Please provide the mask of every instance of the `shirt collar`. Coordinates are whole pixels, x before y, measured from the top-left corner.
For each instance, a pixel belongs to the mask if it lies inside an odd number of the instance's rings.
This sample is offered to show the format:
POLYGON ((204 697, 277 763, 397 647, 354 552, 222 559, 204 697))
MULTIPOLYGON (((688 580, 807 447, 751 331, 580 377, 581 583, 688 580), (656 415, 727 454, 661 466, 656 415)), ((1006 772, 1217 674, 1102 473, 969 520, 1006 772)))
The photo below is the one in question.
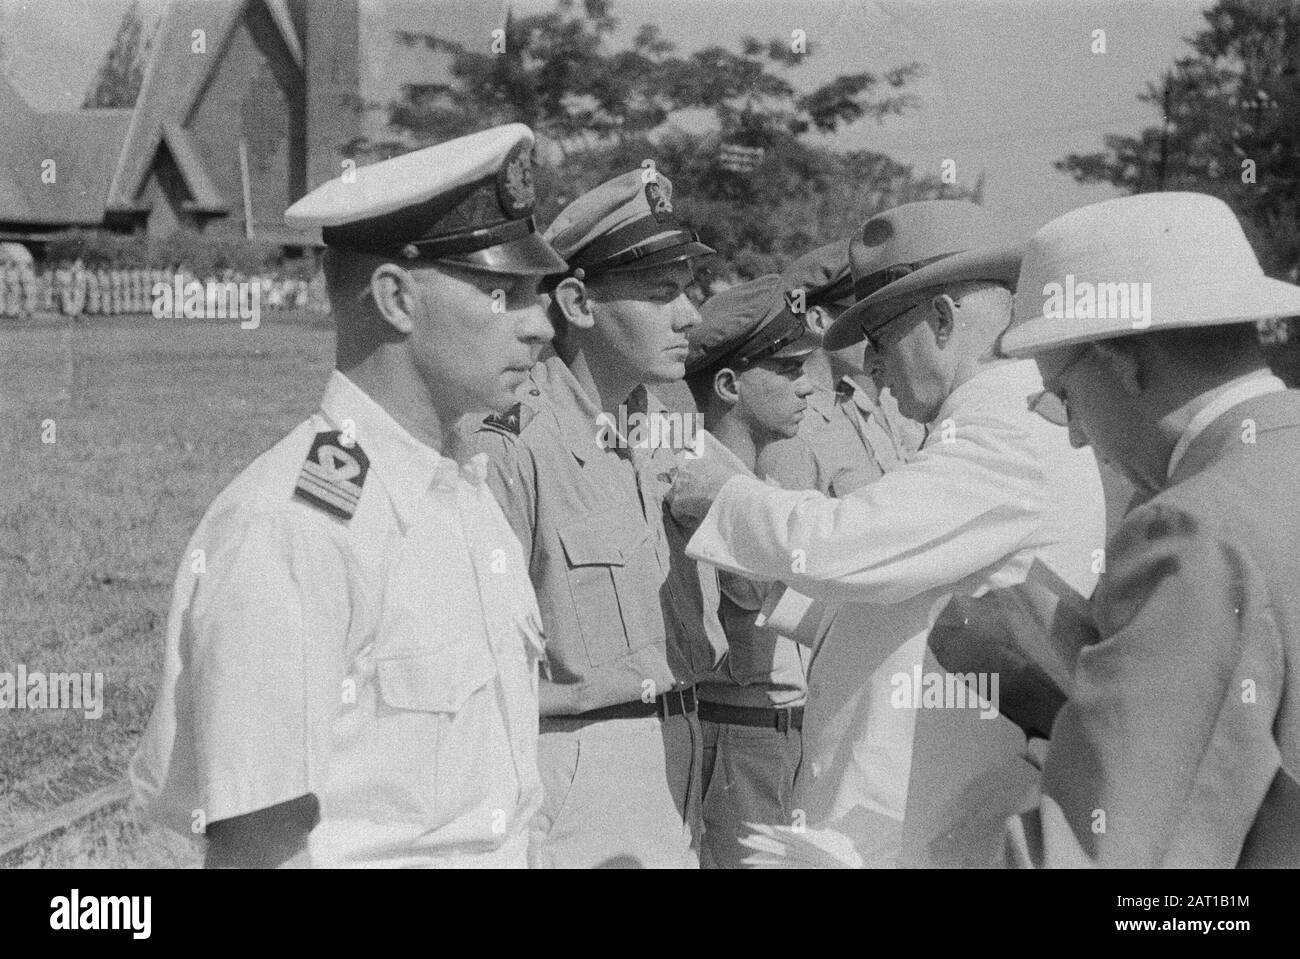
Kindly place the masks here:
MULTIPOLYGON (((600 439, 607 429, 612 429, 630 455, 638 458, 647 451, 631 445, 626 437, 619 433, 619 417, 615 415, 612 422, 602 418, 604 412, 599 409, 562 359, 553 355, 535 366, 532 379, 536 385, 544 387, 546 399, 555 411, 565 445, 579 462, 584 463, 606 450, 601 446, 600 439)), ((665 405, 643 385, 634 389, 625 400, 629 421, 635 413, 647 417, 667 411, 665 405)))
POLYGON ((878 405, 864 388, 849 375, 843 375, 836 385, 836 393, 846 401, 854 404, 864 417, 869 417, 878 411, 878 405))
POLYGON ((561 358, 552 355, 536 365, 532 375, 533 383, 542 388, 541 394, 556 414, 561 436, 566 446, 579 462, 584 463, 598 451, 597 436, 601 424, 597 419, 601 412, 561 358))
POLYGON ((487 468, 481 455, 473 458, 463 467, 416 438, 404 428, 378 403, 340 371, 334 370, 330 375, 320 406, 322 415, 335 428, 350 433, 369 459, 372 469, 378 473, 403 521, 409 523, 421 499, 435 482, 440 486, 453 487, 460 481, 483 483, 487 468))
POLYGON ((944 401, 932 423, 941 423, 952 416, 959 408, 965 412, 975 409, 999 407, 1012 403, 1020 410, 1026 410, 1029 396, 1042 390, 1042 380, 1035 361, 1031 359, 1002 360, 980 366, 976 374, 956 388, 944 401))
POLYGON ((838 393, 833 389, 828 389, 816 385, 813 392, 808 399, 808 409, 821 417, 824 422, 830 422, 838 400, 838 393))
POLYGON ((1192 444, 1211 424, 1237 405, 1260 396, 1285 390, 1285 384, 1276 376, 1264 370, 1258 370, 1240 377, 1205 395, 1210 398, 1193 417, 1180 436, 1171 454, 1166 474, 1170 480, 1192 444))

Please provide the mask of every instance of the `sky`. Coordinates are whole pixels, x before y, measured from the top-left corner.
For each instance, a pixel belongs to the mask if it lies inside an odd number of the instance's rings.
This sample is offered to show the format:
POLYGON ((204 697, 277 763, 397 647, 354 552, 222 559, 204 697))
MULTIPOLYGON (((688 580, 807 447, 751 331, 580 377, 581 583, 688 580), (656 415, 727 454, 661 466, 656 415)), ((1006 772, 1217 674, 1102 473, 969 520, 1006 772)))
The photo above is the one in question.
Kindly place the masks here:
MULTIPOLYGON (((1060 213, 1115 194, 1108 186, 1081 186, 1051 164, 1069 153, 1100 150, 1105 133, 1131 134, 1160 120, 1157 111, 1135 98, 1187 49, 1184 39, 1199 30, 1204 0, 764 0, 613 0, 613 13, 621 20, 615 41, 626 43, 642 23, 656 23, 682 54, 714 43, 732 46, 744 35, 787 38, 802 29, 813 51, 804 64, 786 73, 793 86, 808 90, 842 73, 883 70, 912 60, 922 64, 926 75, 910 89, 922 100, 916 109, 878 124, 864 119, 825 139, 837 149, 876 149, 936 175, 947 158, 955 161, 958 181, 969 185, 984 173, 986 205, 1005 219, 1011 232, 1026 234, 1060 213), (1095 30, 1105 30, 1105 53, 1093 53, 1095 30)), ((0 0, 0 67, 29 102, 43 110, 77 108, 130 0, 0 0)), ((364 42, 379 48, 390 24, 417 18, 426 26, 496 19, 506 6, 499 0, 365 0, 364 42)), ((387 50, 367 58, 367 79, 370 89, 393 89, 422 69, 418 52, 387 50)), ((551 9, 554 0, 513 0, 515 14, 551 9)), ((140 0, 146 19, 158 17, 166 0, 140 0)))

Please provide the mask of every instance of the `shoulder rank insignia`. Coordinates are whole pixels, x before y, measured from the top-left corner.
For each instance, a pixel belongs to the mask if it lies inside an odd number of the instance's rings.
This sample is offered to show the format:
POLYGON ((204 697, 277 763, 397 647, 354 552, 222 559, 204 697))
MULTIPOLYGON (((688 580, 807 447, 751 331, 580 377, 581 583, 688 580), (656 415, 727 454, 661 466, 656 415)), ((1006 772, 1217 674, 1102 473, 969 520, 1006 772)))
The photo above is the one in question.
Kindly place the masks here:
POLYGON ((317 433, 299 474, 293 496, 345 521, 351 520, 355 512, 369 467, 368 457, 354 440, 345 444, 339 430, 317 433))
POLYGON ((518 436, 522 429, 532 419, 533 411, 521 403, 517 403, 504 413, 495 413, 488 416, 483 420, 483 427, 499 432, 518 436))

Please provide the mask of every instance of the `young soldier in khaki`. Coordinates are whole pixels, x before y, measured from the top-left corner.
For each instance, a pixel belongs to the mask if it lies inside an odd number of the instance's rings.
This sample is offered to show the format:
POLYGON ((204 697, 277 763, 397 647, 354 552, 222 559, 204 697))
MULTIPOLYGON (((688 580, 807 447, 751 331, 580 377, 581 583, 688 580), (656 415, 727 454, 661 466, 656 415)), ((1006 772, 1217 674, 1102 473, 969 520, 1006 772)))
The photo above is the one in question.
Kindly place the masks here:
POLYGON ((674 381, 683 376, 688 331, 699 319, 684 290, 692 279, 689 258, 713 252, 675 222, 669 180, 647 169, 617 177, 569 204, 545 235, 569 262, 570 272, 558 279, 551 296, 556 355, 534 366, 516 410, 485 423, 469 440, 491 458, 489 480, 522 544, 542 613, 548 647, 540 687, 541 739, 538 756, 546 801, 534 824, 534 853, 539 866, 583 868, 610 865, 676 867, 697 865, 701 740, 688 654, 670 645, 662 597, 669 564, 661 500, 674 460, 670 450, 639 447, 616 427, 654 413, 659 406, 644 385, 674 381))
MULTIPOLYGON (((749 832, 746 823, 790 824, 794 783, 802 758, 802 723, 806 689, 807 649, 754 623, 766 596, 766 587, 705 565, 699 568, 703 576, 717 576, 716 605, 704 617, 716 616, 727 641, 727 654, 716 668, 699 677, 700 715, 705 737, 703 795, 704 832, 703 866, 739 869, 747 853, 739 840, 749 832)), ((780 277, 773 273, 726 290, 703 304, 701 324, 690 331, 691 348, 686 377, 707 429, 751 471, 767 445, 797 433, 813 388, 804 371, 804 362, 819 342, 802 319, 784 307, 780 277)), ((676 565, 696 567, 684 554, 686 536, 682 536, 676 565)))

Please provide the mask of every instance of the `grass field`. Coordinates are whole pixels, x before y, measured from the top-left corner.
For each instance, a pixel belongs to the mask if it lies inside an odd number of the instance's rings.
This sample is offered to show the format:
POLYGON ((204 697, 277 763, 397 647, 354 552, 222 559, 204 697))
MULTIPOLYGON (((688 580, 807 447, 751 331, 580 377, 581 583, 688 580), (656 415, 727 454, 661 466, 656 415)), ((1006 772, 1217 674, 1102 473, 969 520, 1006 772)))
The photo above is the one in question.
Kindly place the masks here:
MULTIPOLYGON (((0 494, 0 671, 32 670, 104 673, 104 712, 97 721, 72 711, 0 710, 0 837, 19 828, 43 812, 121 777, 152 707, 173 578, 188 537, 214 495, 254 458, 315 408, 333 358, 333 330, 317 316, 288 316, 245 331, 235 322, 157 321, 150 318, 0 321, 0 451, 4 463, 0 494)), ((196 860, 187 842, 138 825, 129 810, 96 817, 28 854, 24 865, 187 865, 196 860)))

